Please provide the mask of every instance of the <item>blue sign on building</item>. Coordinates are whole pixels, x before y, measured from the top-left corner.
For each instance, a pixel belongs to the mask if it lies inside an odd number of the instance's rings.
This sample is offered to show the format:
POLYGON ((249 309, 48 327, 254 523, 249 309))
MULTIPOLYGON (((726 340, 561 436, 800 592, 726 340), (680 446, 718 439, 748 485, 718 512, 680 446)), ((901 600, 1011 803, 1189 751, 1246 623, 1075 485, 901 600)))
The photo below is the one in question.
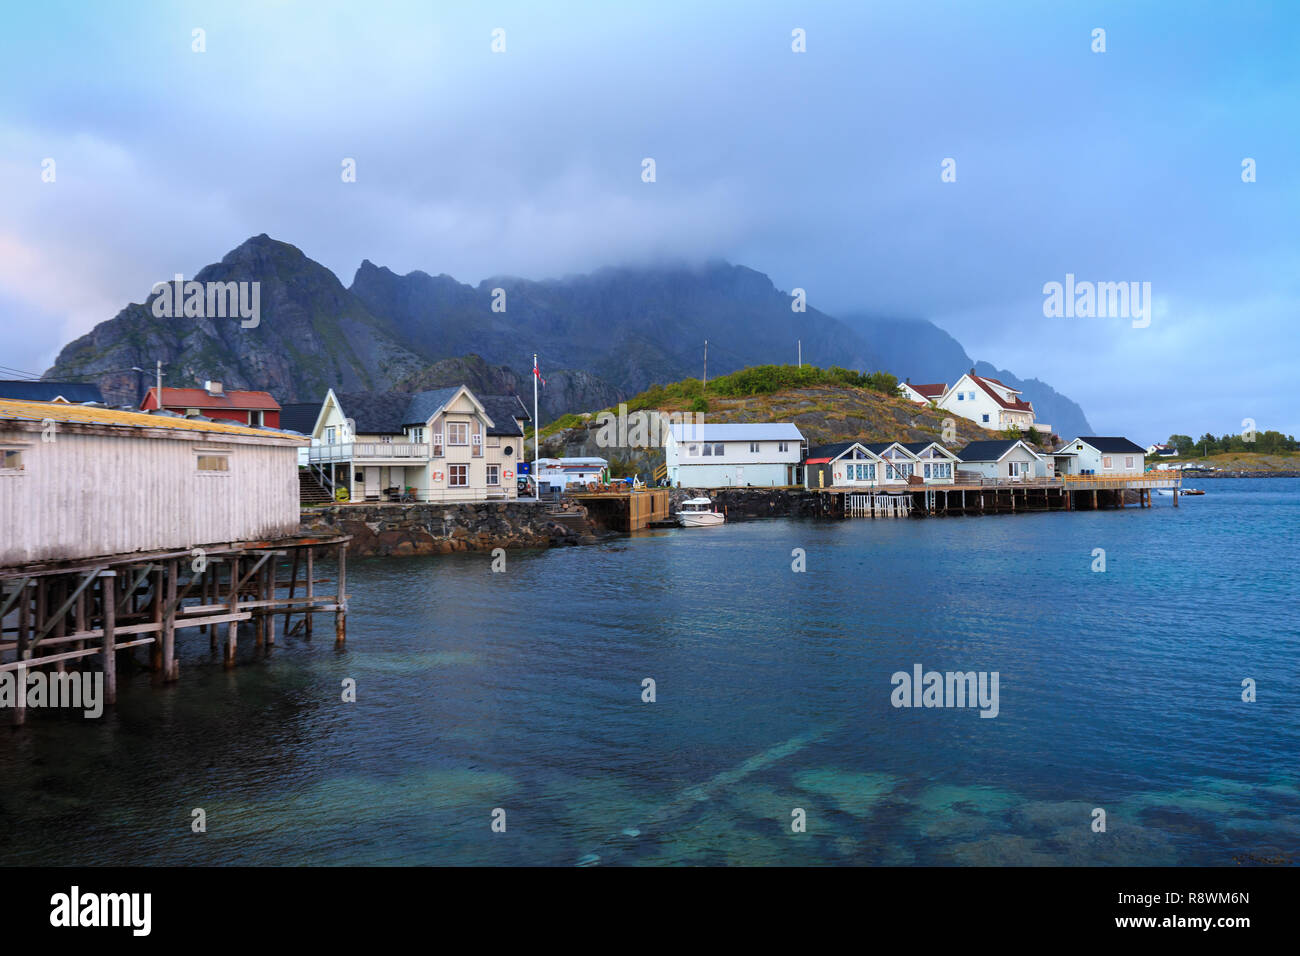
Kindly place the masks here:
POLYGON ((518 462, 516 471, 519 476, 531 474, 531 462, 518 462))

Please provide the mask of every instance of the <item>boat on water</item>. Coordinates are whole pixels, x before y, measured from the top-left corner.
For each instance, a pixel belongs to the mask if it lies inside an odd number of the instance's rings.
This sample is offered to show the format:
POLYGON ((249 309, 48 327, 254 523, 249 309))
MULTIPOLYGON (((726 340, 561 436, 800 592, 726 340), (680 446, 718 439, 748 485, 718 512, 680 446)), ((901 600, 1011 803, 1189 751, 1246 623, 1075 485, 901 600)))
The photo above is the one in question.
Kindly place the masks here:
POLYGON ((684 527, 701 527, 721 525, 725 522, 725 515, 714 510, 712 501, 706 497, 700 497, 686 500, 682 502, 680 509, 676 514, 679 524, 684 527))
POLYGON ((1162 496, 1173 496, 1175 492, 1173 489, 1164 489, 1158 488, 1153 490, 1155 495, 1162 496))
POLYGON ((1184 496, 1197 496, 1204 495, 1206 491, 1199 489, 1180 489, 1180 494, 1184 496))

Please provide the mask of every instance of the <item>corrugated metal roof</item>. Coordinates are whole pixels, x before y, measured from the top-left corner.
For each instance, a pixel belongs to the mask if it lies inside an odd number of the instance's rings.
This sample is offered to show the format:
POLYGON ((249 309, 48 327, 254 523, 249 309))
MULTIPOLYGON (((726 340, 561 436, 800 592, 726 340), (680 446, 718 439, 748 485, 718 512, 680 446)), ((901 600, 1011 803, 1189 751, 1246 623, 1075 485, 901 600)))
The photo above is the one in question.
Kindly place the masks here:
POLYGON ((725 423, 709 424, 680 423, 670 425, 670 432, 676 441, 708 441, 713 442, 775 440, 802 441, 803 437, 794 423, 725 423))
POLYGON ((234 434, 261 438, 294 439, 298 436, 276 430, 262 429, 214 421, 198 421, 181 417, 59 403, 24 402, 0 399, 0 420, 41 422, 48 419, 56 422, 129 428, 167 429, 205 433, 234 434))
MULTIPOLYGON (((202 388, 163 387, 162 392, 162 407, 215 408, 238 410, 278 410, 281 406, 267 391, 233 390, 213 395, 202 388)), ((146 401, 156 400, 157 388, 152 386, 146 393, 146 401)))

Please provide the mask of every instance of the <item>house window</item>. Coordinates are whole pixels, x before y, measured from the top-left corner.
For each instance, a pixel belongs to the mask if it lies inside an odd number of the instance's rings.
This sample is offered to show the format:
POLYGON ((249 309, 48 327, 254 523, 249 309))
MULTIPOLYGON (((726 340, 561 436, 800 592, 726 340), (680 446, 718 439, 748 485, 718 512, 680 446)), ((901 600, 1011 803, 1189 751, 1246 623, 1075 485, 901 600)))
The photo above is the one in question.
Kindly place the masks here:
POLYGON ((15 472, 24 470, 24 466, 22 456, 22 451, 18 449, 0 449, 0 471, 11 471, 15 472))
POLYGON ((326 444, 336 444, 336 426, 327 426, 325 430, 325 440, 326 444))
POLYGON ((778 450, 780 453, 784 453, 788 452, 788 442, 783 441, 778 443, 778 450))
POLYGON ((453 464, 448 467, 449 483, 450 487, 466 487, 468 484, 468 465, 462 464, 453 464))
POLYGON ((468 445, 468 423, 462 422, 448 422, 447 427, 447 441, 449 445, 458 446, 468 445))
POLYGON ((759 443, 755 442, 751 442, 749 445, 749 452, 755 454, 759 452, 759 443))
POLYGON ((489 435, 487 441, 488 448, 489 447, 495 448, 500 446, 500 436, 496 435, 489 435))
POLYGON ((229 456, 220 454, 199 454, 197 458, 197 468, 199 472, 220 473, 229 473, 229 456))
POLYGON ((957 401, 965 401, 965 393, 960 391, 957 395, 957 401))
POLYGON ((263 411, 259 410, 251 410, 248 414, 249 424, 250 426, 259 427, 264 424, 263 411))
POLYGON ((1102 458, 1102 468, 1108 470, 1112 468, 1112 459, 1109 455, 1102 458))
POLYGON ((496 464, 488 464, 486 467, 486 485, 493 486, 499 485, 499 470, 500 466, 496 464))
POLYGON ((688 445, 688 456, 699 456, 699 446, 694 444, 688 445))
POLYGON ((987 424, 990 420, 990 415, 986 413, 982 415, 982 421, 987 424))
POLYGON ((416 426, 411 428, 410 433, 410 438, 413 443, 420 444, 424 443, 425 439, 425 426, 416 426))
POLYGON ((380 438, 381 443, 386 444, 392 444, 392 435, 381 435, 380 438))
POLYGON ((724 456, 724 445, 720 443, 713 443, 713 452, 714 456, 724 456))
POLYGON ((443 446, 443 433, 439 432, 435 432, 432 436, 432 453, 434 457, 441 457, 444 451, 443 446))
POLYGON ((1131 456, 1127 456, 1125 460, 1125 466, 1126 470, 1132 470, 1134 467, 1134 458, 1131 456))

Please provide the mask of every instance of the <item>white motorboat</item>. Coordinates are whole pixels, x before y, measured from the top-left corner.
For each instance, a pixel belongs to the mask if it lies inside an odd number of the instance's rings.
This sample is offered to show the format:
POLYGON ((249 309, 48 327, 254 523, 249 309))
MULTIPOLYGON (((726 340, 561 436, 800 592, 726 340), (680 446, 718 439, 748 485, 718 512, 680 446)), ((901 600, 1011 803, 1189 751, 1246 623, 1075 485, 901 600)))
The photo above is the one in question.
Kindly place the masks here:
POLYGON ((713 503, 709 498, 701 497, 684 501, 676 515, 679 522, 683 527, 701 527, 722 525, 725 521, 725 516, 713 509, 713 503))

